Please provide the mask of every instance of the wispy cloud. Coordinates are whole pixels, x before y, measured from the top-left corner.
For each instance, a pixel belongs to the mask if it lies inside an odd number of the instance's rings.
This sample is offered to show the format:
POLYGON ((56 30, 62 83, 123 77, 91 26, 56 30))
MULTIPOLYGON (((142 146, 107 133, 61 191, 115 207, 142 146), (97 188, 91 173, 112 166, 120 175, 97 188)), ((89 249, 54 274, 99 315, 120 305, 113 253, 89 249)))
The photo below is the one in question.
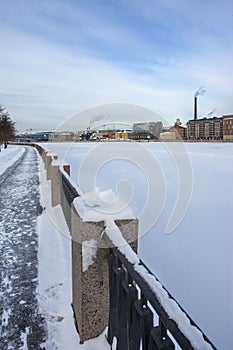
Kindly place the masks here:
POLYGON ((185 121, 192 115, 192 95, 199 86, 206 85, 207 91, 201 102, 199 112, 205 114, 214 108, 221 114, 232 113, 233 107, 231 88, 233 73, 231 56, 232 22, 221 26, 218 21, 229 18, 227 8, 228 1, 223 1, 221 7, 217 1, 211 2, 211 6, 205 2, 180 0, 176 7, 173 1, 154 2, 150 0, 133 2, 125 0, 113 1, 102 1, 92 5, 84 1, 56 2, 56 8, 53 1, 42 2, 25 0, 20 2, 9 1, 0 3, 0 24, 3 35, 1 40, 0 73, 0 89, 1 103, 5 104, 16 120, 20 129, 27 128, 27 124, 36 128, 55 128, 67 116, 91 105, 112 102, 124 102, 140 104, 161 111, 172 123, 175 118, 180 117, 185 121))

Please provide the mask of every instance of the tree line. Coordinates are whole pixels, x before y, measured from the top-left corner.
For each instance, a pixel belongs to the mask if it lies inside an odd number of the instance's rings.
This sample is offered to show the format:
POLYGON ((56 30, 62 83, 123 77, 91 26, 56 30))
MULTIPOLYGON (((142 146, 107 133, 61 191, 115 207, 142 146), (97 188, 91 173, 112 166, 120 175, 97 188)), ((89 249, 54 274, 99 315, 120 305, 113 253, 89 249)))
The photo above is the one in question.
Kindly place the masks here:
POLYGON ((16 131, 15 126, 15 122, 13 122, 10 116, 10 115, 6 109, 6 108, 1 105, 0 106, 0 144, 3 144, 5 149, 6 148, 9 141, 13 141, 15 139, 16 131))

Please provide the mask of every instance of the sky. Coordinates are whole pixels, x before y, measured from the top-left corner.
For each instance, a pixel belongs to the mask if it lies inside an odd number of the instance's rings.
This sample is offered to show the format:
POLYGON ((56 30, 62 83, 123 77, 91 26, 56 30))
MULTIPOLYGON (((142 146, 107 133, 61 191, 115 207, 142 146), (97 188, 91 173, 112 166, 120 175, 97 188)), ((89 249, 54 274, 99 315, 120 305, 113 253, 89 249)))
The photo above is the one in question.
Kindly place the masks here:
POLYGON ((6 106, 19 131, 32 130, 54 130, 69 117, 92 107, 104 104, 121 103, 142 106, 159 114, 171 124, 179 117, 184 124, 193 117, 193 98, 196 91, 204 84, 206 91, 202 96, 198 96, 198 117, 202 117, 215 110, 214 115, 220 116, 233 113, 232 83, 233 79, 233 4, 231 0, 91 0, 17 0, 0 0, 0 22, 1 44, 0 67, 0 104, 6 106))

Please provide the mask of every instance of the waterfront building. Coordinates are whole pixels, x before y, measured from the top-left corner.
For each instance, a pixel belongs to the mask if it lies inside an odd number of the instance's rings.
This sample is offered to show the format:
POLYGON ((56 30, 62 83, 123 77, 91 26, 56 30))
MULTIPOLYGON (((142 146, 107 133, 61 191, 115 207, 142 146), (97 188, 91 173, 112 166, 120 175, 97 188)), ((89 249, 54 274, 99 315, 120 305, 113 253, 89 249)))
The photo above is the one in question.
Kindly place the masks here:
POLYGON ((219 117, 207 118, 206 117, 201 119, 189 120, 187 123, 187 139, 200 140, 219 140, 223 139, 223 117, 219 117))

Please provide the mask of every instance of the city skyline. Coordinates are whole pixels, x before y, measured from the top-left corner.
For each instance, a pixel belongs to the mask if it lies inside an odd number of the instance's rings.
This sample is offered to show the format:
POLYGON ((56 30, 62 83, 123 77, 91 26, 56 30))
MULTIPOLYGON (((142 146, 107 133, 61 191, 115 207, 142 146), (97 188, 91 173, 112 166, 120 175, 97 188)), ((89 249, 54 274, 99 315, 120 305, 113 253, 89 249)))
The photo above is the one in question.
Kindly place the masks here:
POLYGON ((24 0, 19 2, 11 1, 0 1, 0 25, 2 36, 2 53, 0 59, 0 104, 5 105, 20 132, 26 129, 55 129, 70 116, 94 106, 111 103, 125 103, 143 106, 161 115, 172 124, 178 117, 184 123, 193 116, 193 100, 195 92, 204 84, 206 88, 205 96, 198 96, 198 117, 207 116, 214 108, 219 116, 233 113, 233 104, 231 88, 233 75, 231 55, 233 36, 233 3, 229 0, 203 2, 199 0, 161 1, 129 1, 125 0, 113 1, 49 1, 44 2, 24 0))

